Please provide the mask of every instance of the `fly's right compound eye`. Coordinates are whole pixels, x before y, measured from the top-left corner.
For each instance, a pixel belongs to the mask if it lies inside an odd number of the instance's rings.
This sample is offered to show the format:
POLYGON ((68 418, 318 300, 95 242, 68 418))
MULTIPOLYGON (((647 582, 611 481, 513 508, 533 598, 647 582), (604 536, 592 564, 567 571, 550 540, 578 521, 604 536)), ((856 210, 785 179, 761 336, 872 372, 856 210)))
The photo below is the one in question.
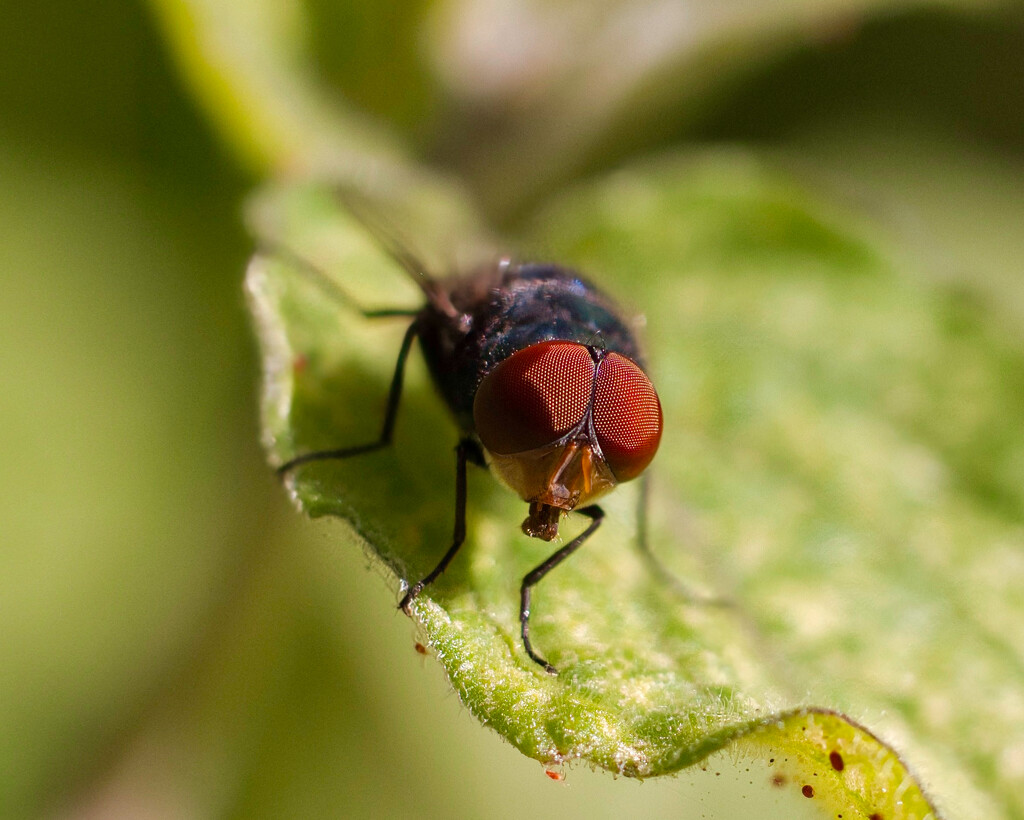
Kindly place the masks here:
POLYGON ((589 351, 584 345, 562 341, 550 341, 533 345, 517 352, 499 364, 485 376, 478 389, 474 401, 474 419, 477 433, 486 450, 499 455, 511 455, 541 448, 558 440, 581 422, 591 399, 596 366, 589 351))
POLYGON ((663 418, 660 402, 654 387, 642 369, 633 361, 616 353, 610 353, 602 362, 597 377, 593 414, 594 427, 604 457, 618 481, 628 481, 641 474, 656 454, 662 434, 663 418))

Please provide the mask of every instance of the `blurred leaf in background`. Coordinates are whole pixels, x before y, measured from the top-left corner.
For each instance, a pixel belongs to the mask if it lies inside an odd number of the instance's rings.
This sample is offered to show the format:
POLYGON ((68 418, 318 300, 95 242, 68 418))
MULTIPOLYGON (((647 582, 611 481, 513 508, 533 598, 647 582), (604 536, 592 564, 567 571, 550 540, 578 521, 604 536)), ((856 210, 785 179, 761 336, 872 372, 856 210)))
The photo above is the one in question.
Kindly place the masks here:
MULTIPOLYGON (((4 488, 0 535, 0 811, 4 816, 486 816, 622 814, 732 816, 820 816, 821 806, 792 789, 769 790, 733 760, 705 775, 638 785, 576 770, 560 785, 464 715, 439 670, 412 651, 411 629, 345 529, 302 526, 263 465, 255 416, 256 366, 239 287, 250 243, 241 232, 241 200, 267 173, 363 176, 428 203, 446 195, 473 202, 493 226, 625 283, 639 258, 655 279, 678 263, 688 271, 674 302, 643 303, 668 368, 683 356, 689 370, 659 383, 685 418, 686 459, 660 465, 670 496, 682 498, 720 555, 701 557, 786 634, 809 577, 798 552, 777 549, 782 510, 802 532, 807 559, 903 555, 922 636, 945 623, 943 632, 908 648, 906 619, 875 643, 807 613, 807 642, 772 641, 783 665, 820 669, 822 698, 845 663, 873 653, 867 700, 837 699, 870 727, 910 749, 913 726, 936 745, 910 759, 950 817, 1024 817, 1024 710, 1020 634, 1024 461, 1020 444, 1021 278, 1024 19, 1016 6, 974 3, 710 4, 469 1, 410 3, 108 2, 8 8, 0 23, 0 233, 4 250, 2 339, 4 488), (767 169, 784 181, 777 219, 798 201, 869 244, 890 278, 852 287, 813 272, 816 251, 796 266, 793 291, 763 263, 765 242, 792 255, 806 238, 798 232, 765 233, 744 252, 753 207, 738 207, 750 178, 767 169), (601 173, 658 149, 702 166, 696 143, 744 144, 690 183, 681 202, 659 193, 643 163, 604 180, 601 173), (895 475, 935 479, 879 498, 878 464, 895 475), (845 534, 798 510, 843 510, 855 507, 845 534), (894 336, 893 357, 855 334, 866 323, 894 336), (943 645, 998 660, 951 666, 943 645), (800 318, 817 317, 834 336, 819 347, 800 318), (748 475, 764 478, 764 499, 735 495, 748 475), (677 236, 646 215, 676 214, 687 228, 677 236), (777 565, 762 579, 746 570, 751 553, 777 565), (810 402, 795 416, 771 400, 795 394, 810 402), (792 345, 792 359, 758 348, 757 339, 792 345), (701 351, 735 349, 715 373, 701 351), (734 198, 727 218, 710 219, 723 190, 734 198), (763 446, 787 419, 800 428, 763 446), (779 410, 758 422, 753 406, 779 410), (589 175, 582 193, 562 189, 589 175), (746 380, 762 393, 732 392, 746 380), (732 415, 708 410, 731 401, 732 415)), ((888 594, 863 603, 908 615, 909 605, 888 594)))

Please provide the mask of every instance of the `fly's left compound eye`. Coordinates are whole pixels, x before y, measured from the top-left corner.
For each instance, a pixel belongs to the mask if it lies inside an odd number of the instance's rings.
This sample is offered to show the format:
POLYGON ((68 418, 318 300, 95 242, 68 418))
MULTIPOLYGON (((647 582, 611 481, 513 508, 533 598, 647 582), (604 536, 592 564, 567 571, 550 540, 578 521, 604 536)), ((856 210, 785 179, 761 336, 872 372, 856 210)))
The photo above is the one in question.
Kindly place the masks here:
POLYGON ((616 353, 610 353, 602 360, 597 376, 593 413, 593 421, 598 440, 608 466, 619 481, 627 481, 640 475, 656 454, 662 433, 663 419, 660 403, 656 391, 645 373, 631 360, 616 353))
POLYGON ((561 341, 550 341, 536 344, 518 351, 495 367, 481 382, 474 401, 474 421, 480 441, 490 452, 502 455, 522 453, 552 444, 580 423, 586 411, 592 393, 595 365, 589 350, 583 345, 561 341))

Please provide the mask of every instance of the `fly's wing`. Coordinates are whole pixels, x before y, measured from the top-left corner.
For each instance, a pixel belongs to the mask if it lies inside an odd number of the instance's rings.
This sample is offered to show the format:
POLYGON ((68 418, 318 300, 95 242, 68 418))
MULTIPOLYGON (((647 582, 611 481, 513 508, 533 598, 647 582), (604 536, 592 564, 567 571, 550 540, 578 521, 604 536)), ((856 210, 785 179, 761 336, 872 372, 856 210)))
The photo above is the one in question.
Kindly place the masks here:
POLYGON ((436 289, 436 280, 428 271, 426 265, 410 249, 410 243, 406 239, 399 236, 399 232, 393 225, 389 225, 378 210, 366 195, 351 188, 336 186, 333 192, 339 203, 373 238, 383 251, 389 255, 410 277, 429 298, 436 289))
MULTIPOLYGON (((430 265, 424 262, 421 254, 413 251, 414 244, 396 226, 394 220, 385 216, 386 207, 382 201, 373 199, 366 192, 350 187, 339 185, 334 187, 334 194, 340 204, 366 231, 384 252, 400 266, 423 293, 430 304, 440 313, 455 318, 460 312, 453 306, 447 286, 431 273, 430 265)), ((461 266, 450 260, 445 274, 456 270, 461 266)), ((395 209, 403 207, 397 204, 395 209)), ((429 237, 436 240, 440 237, 429 237)))

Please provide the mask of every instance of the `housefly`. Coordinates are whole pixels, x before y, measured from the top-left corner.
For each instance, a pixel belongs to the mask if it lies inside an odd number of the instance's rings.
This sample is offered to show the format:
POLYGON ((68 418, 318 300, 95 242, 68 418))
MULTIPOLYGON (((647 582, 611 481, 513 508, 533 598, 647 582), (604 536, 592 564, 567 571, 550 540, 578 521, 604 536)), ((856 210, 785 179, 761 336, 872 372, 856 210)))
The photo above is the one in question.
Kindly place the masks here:
MULTIPOLYGON (((413 600, 442 574, 464 542, 466 533, 467 463, 485 467, 529 505, 522 532, 548 542, 557 538, 561 518, 571 511, 591 519, 585 530, 528 573, 520 585, 521 640, 529 657, 551 674, 557 671, 534 649, 530 637, 531 589, 579 548, 599 527, 605 514, 596 501, 620 483, 639 477, 657 453, 664 419, 657 392, 645 372, 634 335, 614 303, 575 271, 555 264, 516 262, 504 257, 467 275, 436 278, 387 232, 353 208, 353 215, 418 285, 426 301, 420 310, 361 311, 368 317, 410 315, 412 319, 401 344, 390 387, 381 435, 373 442, 298 455, 277 468, 281 476, 313 461, 350 458, 390 445, 400 404, 405 363, 417 338, 432 378, 462 433, 457 448, 454 533, 450 547, 426 576, 407 586, 399 607, 407 613, 413 600)), ((289 253, 298 264, 313 266, 289 253)))

